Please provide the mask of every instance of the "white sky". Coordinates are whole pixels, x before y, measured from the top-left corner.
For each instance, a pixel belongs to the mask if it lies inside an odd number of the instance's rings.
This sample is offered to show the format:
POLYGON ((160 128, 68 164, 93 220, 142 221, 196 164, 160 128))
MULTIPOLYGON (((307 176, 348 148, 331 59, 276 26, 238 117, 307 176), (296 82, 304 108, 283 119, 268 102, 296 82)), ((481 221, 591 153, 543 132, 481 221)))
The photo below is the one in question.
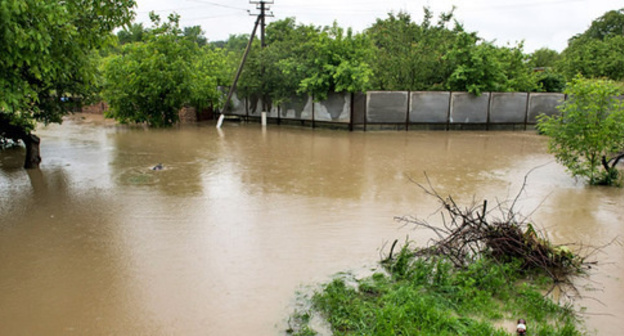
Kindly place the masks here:
MULTIPOLYGON (((427 6, 432 9, 436 18, 442 12, 448 11, 455 5, 455 19, 464 24, 467 31, 476 31, 482 38, 500 45, 513 44, 524 40, 525 52, 530 52, 543 47, 561 51, 567 46, 567 39, 586 30, 593 20, 601 16, 607 11, 624 8, 624 0, 410 0, 312 0, 274 0, 271 9, 275 18, 267 18, 267 23, 288 17, 296 17, 298 23, 313 24, 321 26, 330 25, 335 19, 341 27, 351 27, 358 32, 371 26, 377 18, 386 18, 388 12, 404 11, 410 13, 414 21, 421 22, 423 15, 422 7, 427 6)), ((248 9, 253 13, 258 12, 248 0, 137 0, 138 5, 136 21, 144 23, 147 27, 151 26, 148 16, 149 11, 154 11, 164 19, 168 14, 174 11, 181 15, 181 26, 201 25, 209 41, 226 40, 230 34, 250 34, 256 17, 249 16, 248 9)))

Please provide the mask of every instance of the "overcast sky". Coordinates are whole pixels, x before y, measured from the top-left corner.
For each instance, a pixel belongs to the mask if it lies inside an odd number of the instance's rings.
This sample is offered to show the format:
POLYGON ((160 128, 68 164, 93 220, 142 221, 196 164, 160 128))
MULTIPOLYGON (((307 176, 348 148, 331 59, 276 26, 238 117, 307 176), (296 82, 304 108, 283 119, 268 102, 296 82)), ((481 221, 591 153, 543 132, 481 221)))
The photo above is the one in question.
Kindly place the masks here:
MULTIPOLYGON (((423 14, 422 7, 429 6, 437 16, 442 12, 448 11, 455 5, 455 18, 464 25, 467 31, 476 31, 482 38, 500 45, 513 44, 524 40, 525 52, 530 52, 543 47, 561 51, 566 47, 569 38, 586 30, 594 19, 598 18, 607 11, 624 8, 624 0, 425 0, 360 0, 274 0, 274 4, 270 5, 274 18, 267 18, 268 22, 294 16, 298 23, 313 24, 321 26, 330 25, 335 19, 341 27, 350 27, 359 32, 371 26, 377 18, 387 18, 387 13, 403 11, 410 13, 414 21, 421 23, 423 14)), ((245 0, 138 0, 136 21, 150 27, 148 14, 151 10, 163 17, 174 11, 181 15, 181 26, 201 25, 209 41, 225 40, 231 34, 250 34, 256 17, 249 16, 248 10, 257 14, 256 6, 245 0)))

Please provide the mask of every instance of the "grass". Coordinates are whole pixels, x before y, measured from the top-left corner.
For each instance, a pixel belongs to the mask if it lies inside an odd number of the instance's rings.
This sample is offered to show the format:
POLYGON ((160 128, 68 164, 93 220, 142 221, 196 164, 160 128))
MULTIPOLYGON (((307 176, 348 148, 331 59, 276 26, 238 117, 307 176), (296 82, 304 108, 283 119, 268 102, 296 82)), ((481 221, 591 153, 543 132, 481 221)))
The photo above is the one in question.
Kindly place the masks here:
POLYGON ((369 277, 354 281, 343 277, 335 279, 313 294, 307 311, 299 311, 291 317, 291 327, 286 333, 298 336, 309 336, 317 334, 309 324, 312 314, 318 314, 327 321, 334 335, 515 335, 499 326, 513 324, 519 317, 528 320, 528 335, 551 335, 570 336, 583 334, 579 328, 580 324, 571 306, 558 304, 542 294, 547 287, 552 285, 551 280, 538 274, 520 271, 520 262, 497 263, 487 258, 481 258, 461 269, 454 267, 452 263, 442 258, 424 259, 418 258, 405 246, 392 262, 386 265, 386 271, 376 273, 369 277))

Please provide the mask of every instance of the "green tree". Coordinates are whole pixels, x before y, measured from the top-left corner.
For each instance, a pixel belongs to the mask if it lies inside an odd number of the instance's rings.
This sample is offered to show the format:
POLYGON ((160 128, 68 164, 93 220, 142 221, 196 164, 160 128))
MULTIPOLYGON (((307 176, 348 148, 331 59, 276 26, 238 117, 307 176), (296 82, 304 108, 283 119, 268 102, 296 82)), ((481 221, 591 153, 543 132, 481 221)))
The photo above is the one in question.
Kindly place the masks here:
POLYGON ((270 23, 266 30, 267 47, 263 48, 255 41, 249 58, 240 80, 238 93, 242 96, 261 98, 268 105, 284 102, 295 96, 309 94, 320 100, 326 98, 329 92, 351 92, 367 90, 370 80, 371 72, 366 60, 370 45, 365 35, 353 34, 351 30, 345 31, 336 25, 321 28, 310 25, 297 25, 293 17, 270 23))
POLYGON ((546 68, 545 70, 535 73, 534 75, 536 79, 537 88, 536 91, 547 92, 563 92, 565 85, 565 79, 563 75, 550 68, 546 68))
POLYGON ((437 24, 432 23, 433 14, 428 8, 424 8, 424 16, 421 24, 414 23, 409 14, 402 12, 395 14, 390 13, 385 20, 378 19, 366 32, 373 44, 373 50, 371 58, 368 62, 372 67, 373 72, 372 81, 372 87, 377 90, 439 90, 444 89, 444 84, 452 71, 449 63, 442 58, 451 48, 461 27, 457 24, 452 31, 446 27, 453 17, 453 12, 440 14, 437 24))
POLYGON ((597 19, 593 21, 590 27, 583 33, 572 38, 574 39, 585 38, 603 40, 607 37, 610 36, 624 35, 624 9, 612 10, 607 12, 597 19))
POLYGON ((118 32, 117 35, 119 45, 123 45, 129 43, 139 42, 143 42, 148 32, 148 30, 144 27, 142 23, 132 23, 118 32))
POLYGON ((249 34, 231 34, 227 40, 221 41, 214 41, 209 43, 210 47, 215 49, 218 48, 227 50, 229 52, 235 52, 241 55, 244 51, 246 47, 247 43, 249 39, 249 34))
POLYGON ((188 39, 196 43, 200 47, 207 45, 208 41, 206 37, 204 36, 204 32, 201 28, 200 26, 196 25, 197 26, 188 27, 184 27, 183 31, 183 35, 188 39))
POLYGON ((611 81, 592 79, 577 77, 564 89, 569 98, 559 106, 562 115, 548 116, 541 116, 538 120, 538 129, 544 134, 550 137, 549 144, 549 151, 554 153, 557 161, 564 165, 572 175, 587 178, 590 184, 613 185, 622 183, 616 166, 624 156, 624 103, 616 98, 621 92, 618 87, 611 81))
POLYGON ((564 73, 567 78, 572 78, 578 74, 592 78, 604 77, 618 81, 624 80, 624 36, 620 35, 611 35, 606 37, 602 40, 598 39, 583 38, 573 39, 563 53, 563 57, 558 68, 564 73))
POLYGON ((503 72, 505 76, 505 81, 502 85, 503 91, 520 92, 530 92, 538 89, 537 81, 537 77, 534 75, 532 66, 530 64, 530 56, 524 53, 523 48, 523 44, 521 41, 517 46, 509 47, 497 47, 498 53, 497 59, 501 62, 503 72))
POLYGON ((310 42, 315 39, 320 32, 318 28, 311 25, 301 25, 297 26, 294 18, 288 18, 270 23, 266 30, 266 47, 261 49, 258 39, 254 41, 252 52, 249 58, 239 84, 239 92, 241 96, 262 98, 266 103, 279 103, 288 100, 292 97, 297 95, 299 84, 307 75, 306 68, 307 59, 315 53, 310 42))
POLYGON ((227 74, 222 52, 199 47, 195 35, 185 36, 179 26, 179 16, 175 14, 170 15, 167 22, 161 23, 158 16, 152 13, 150 15, 155 27, 150 30, 145 42, 127 44, 122 47, 121 53, 108 59, 104 65, 105 81, 103 95, 110 107, 107 115, 123 123, 133 122, 144 123, 154 127, 164 127, 171 126, 179 120, 179 110, 185 105, 192 105, 201 108, 210 104, 219 105, 221 96, 216 86, 227 84, 227 74))
POLYGON ((486 91, 505 91, 506 87, 505 85, 506 81, 502 62, 497 58, 497 51, 495 46, 488 42, 476 43, 480 40, 475 33, 471 33, 461 32, 458 36, 455 44, 444 58, 451 63, 454 69, 447 81, 447 89, 454 91, 466 91, 478 95, 486 91))
POLYGON ((455 91, 467 91, 479 96, 484 91, 514 92, 518 91, 525 92, 538 90, 537 80, 529 63, 528 57, 523 51, 523 43, 513 47, 497 47, 490 42, 484 41, 475 34, 461 31, 458 35, 455 43, 452 48, 444 57, 452 66, 453 70, 447 81, 446 88, 455 91))
POLYGON ((223 102, 223 94, 217 89, 220 87, 230 87, 235 69, 232 63, 233 56, 224 49, 212 49, 208 46, 204 46, 197 54, 192 61, 191 67, 192 69, 189 81, 191 85, 191 94, 188 100, 190 104, 200 110, 208 106, 221 107, 223 102))
POLYGON ((593 21, 590 27, 583 33, 575 36, 569 40, 567 48, 562 52, 562 58, 557 67, 568 79, 574 78, 578 74, 592 78, 605 77, 613 80, 620 81, 624 80, 624 9, 620 9, 607 12, 599 18, 593 21))
POLYGON ((61 122, 63 115, 69 113, 77 99, 86 99, 93 95, 96 89, 94 85, 97 63, 93 52, 108 41, 114 28, 129 23, 134 14, 131 9, 136 5, 134 0, 110 0, 104 1, 84 0, 51 1, 41 0, 1 0, 0 5, 0 75, 0 137, 23 142, 26 148, 25 168, 37 168, 40 162, 39 149, 40 139, 33 133, 37 122, 61 122))
POLYGON ((369 40, 363 35, 354 35, 350 28, 346 32, 335 23, 330 27, 326 27, 313 39, 309 42, 315 53, 305 59, 304 67, 306 71, 306 76, 299 84, 299 92, 313 96, 317 100, 327 99, 328 92, 357 92, 367 90, 370 86, 370 79, 372 75, 372 70, 366 61, 369 50, 369 40))
POLYGON ((542 48, 534 51, 529 57, 530 61, 530 65, 534 68, 547 68, 555 66, 559 60, 561 56, 557 51, 550 49, 546 48, 542 48))
POLYGON ((546 48, 542 48, 535 51, 529 55, 529 66, 533 68, 534 74, 533 74, 536 80, 536 91, 549 92, 562 92, 565 86, 565 77, 557 70, 557 66, 561 59, 561 54, 554 50, 546 48))

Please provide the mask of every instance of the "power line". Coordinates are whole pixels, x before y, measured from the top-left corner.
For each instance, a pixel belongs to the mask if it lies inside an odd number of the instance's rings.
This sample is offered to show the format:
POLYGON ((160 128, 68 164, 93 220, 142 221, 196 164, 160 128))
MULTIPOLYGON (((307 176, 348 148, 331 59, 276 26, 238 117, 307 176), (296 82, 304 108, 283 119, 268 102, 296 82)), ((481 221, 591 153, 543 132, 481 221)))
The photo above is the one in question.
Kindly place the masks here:
POLYGON ((196 9, 205 8, 202 6, 197 6, 193 7, 185 7, 169 9, 152 10, 146 11, 137 11, 137 14, 144 14, 152 12, 158 13, 161 12, 172 12, 186 10, 196 9))
POLYGON ((239 16, 240 18, 241 14, 224 14, 222 15, 217 15, 198 17, 187 17, 183 19, 186 21, 192 21, 190 22, 201 20, 213 19, 229 17, 238 16, 239 16))
POLYGON ((186 0, 188 1, 207 4, 215 6, 220 7, 245 11, 247 12, 248 10, 243 8, 231 6, 223 4, 210 1, 200 0, 186 0))

